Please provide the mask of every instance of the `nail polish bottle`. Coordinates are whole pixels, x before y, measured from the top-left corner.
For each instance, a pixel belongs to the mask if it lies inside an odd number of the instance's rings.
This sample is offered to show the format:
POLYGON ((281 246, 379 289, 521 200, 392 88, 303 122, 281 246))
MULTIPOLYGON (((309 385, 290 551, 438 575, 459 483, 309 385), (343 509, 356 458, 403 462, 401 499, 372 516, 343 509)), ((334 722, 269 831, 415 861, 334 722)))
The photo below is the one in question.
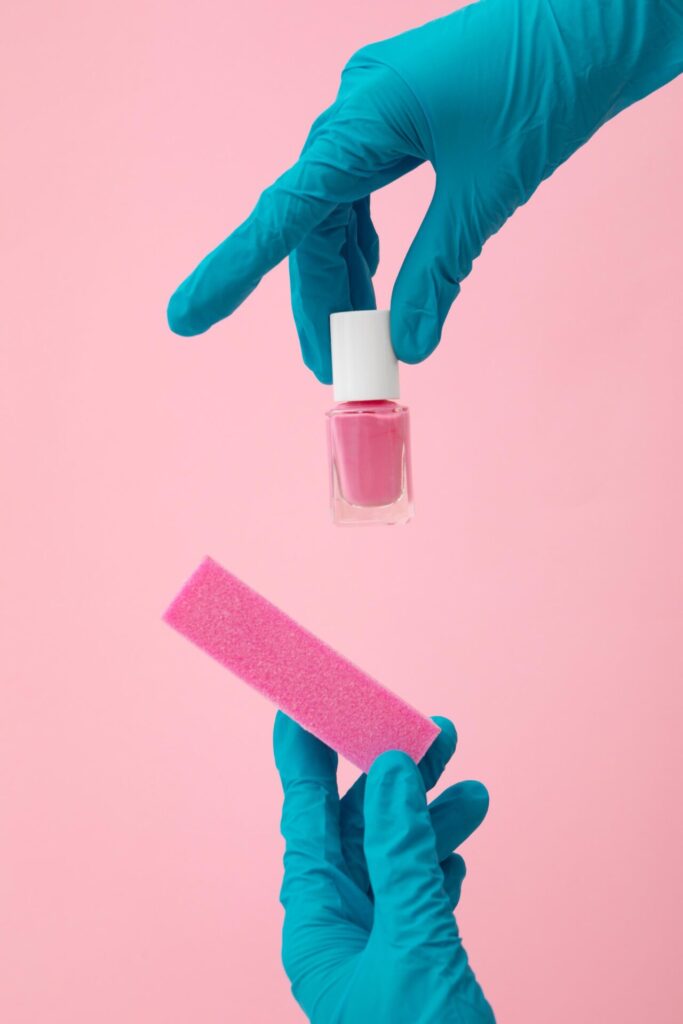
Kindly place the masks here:
POLYGON ((369 310, 333 313, 330 320, 333 384, 336 404, 327 414, 327 431, 330 468, 330 493, 333 520, 337 525, 406 523, 413 515, 408 409, 396 401, 399 396, 398 363, 391 344, 389 311, 369 310))

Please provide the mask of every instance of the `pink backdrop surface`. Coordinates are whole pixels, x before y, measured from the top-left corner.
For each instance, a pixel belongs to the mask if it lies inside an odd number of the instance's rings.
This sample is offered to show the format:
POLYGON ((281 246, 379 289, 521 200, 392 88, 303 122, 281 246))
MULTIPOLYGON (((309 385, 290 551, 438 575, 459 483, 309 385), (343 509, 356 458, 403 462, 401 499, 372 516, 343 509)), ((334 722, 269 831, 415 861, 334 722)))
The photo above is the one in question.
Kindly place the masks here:
MULTIPOLYGON (((2 422, 2 649, 0 910, 0 1018, 8 1024, 157 1024, 303 1021, 279 964, 280 792, 270 753, 271 707, 161 624, 162 609, 207 552, 420 708, 454 718, 461 744, 445 781, 478 776, 491 788, 491 816, 464 850, 470 869, 458 918, 474 965, 502 1024, 680 1022, 683 1003, 681 956, 683 585, 682 80, 627 111, 562 168, 487 246, 449 319, 442 347, 425 365, 403 372, 404 395, 412 410, 417 519, 406 529, 335 530, 328 520, 323 413, 331 397, 300 364, 283 265, 229 321, 195 341, 173 337, 164 325, 166 297, 197 260, 246 214, 259 190, 295 158, 312 119, 335 94, 339 70, 355 47, 449 10, 444 2, 251 3, 68 2, 9 5, 2 35, 2 422)), ((374 206, 384 248, 377 297, 386 306, 394 276, 431 193, 427 167, 378 196, 374 206)))

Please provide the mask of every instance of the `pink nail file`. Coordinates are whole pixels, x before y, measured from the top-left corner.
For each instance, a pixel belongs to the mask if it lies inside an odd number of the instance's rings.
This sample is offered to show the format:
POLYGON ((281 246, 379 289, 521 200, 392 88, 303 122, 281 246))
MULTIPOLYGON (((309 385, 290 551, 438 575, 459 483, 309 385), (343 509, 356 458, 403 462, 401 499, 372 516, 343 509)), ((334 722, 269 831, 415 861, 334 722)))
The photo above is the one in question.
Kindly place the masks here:
POLYGON ((418 762, 440 731, 436 725, 354 665, 215 562, 206 557, 164 614, 165 621, 245 682, 259 691, 300 724, 365 772, 379 754, 390 749, 402 750, 418 762))

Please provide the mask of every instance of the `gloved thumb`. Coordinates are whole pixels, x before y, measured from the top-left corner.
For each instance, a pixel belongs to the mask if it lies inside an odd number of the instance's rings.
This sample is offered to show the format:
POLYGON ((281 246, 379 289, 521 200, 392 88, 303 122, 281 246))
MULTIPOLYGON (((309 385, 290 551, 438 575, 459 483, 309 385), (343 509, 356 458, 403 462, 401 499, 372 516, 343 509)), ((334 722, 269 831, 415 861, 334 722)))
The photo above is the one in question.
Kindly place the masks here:
POLYGON ((436 191, 425 216, 404 260, 393 289, 391 305, 391 337, 396 354, 401 361, 417 364, 431 354, 439 343, 444 323, 452 304, 460 291, 460 282, 470 270, 473 260, 481 248, 472 225, 464 220, 460 208, 456 217, 455 197, 437 184, 436 191))
POLYGON ((450 946, 457 933, 444 883, 444 876, 438 859, 435 836, 428 810, 424 782, 416 765, 405 753, 391 751, 378 757, 368 773, 365 797, 365 853, 375 904, 374 926, 391 945, 403 948, 450 946))

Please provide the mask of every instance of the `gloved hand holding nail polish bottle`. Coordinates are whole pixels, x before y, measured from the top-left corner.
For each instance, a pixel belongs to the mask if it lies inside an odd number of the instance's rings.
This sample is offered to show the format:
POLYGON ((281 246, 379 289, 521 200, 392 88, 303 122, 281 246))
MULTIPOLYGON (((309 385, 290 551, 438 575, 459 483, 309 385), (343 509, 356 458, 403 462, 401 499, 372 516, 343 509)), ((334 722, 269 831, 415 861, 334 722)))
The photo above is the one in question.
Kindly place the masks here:
POLYGON ((372 277, 378 264, 379 247, 369 210, 369 195, 428 160, 437 172, 434 197, 395 282, 391 304, 391 339, 398 358, 412 364, 426 358, 438 344, 446 315, 483 244, 548 176, 611 117, 680 74, 683 69, 683 0, 482 0, 412 31, 363 47, 346 63, 336 101, 314 121, 299 161, 264 191, 248 219, 203 260, 172 296, 168 310, 169 325, 179 335, 197 335, 234 311, 267 272, 289 254, 293 310, 305 362, 323 383, 332 383, 329 314, 375 307, 372 277))
MULTIPOLYGON (((484 243, 561 163, 610 118, 683 71, 683 0, 482 0, 412 31, 362 48, 346 63, 336 101, 315 120, 298 162, 264 191, 250 216, 197 266, 171 297, 167 315, 173 332, 195 336, 234 311, 267 272, 289 254, 292 304, 304 361, 322 383, 333 383, 329 314, 375 308, 372 277, 379 263, 379 241, 370 217, 370 194, 429 160, 437 173, 433 199, 393 285, 389 333, 396 356, 409 364, 421 361, 436 348, 449 310, 484 243)), ((332 510, 336 522, 406 522, 412 511, 405 417, 378 394, 367 397, 385 404, 347 409, 348 419, 332 420, 332 510), (394 443, 376 443, 384 427, 393 435, 394 443), (406 462, 400 487, 397 474, 399 460, 406 462), (377 486, 366 484, 378 470, 377 486)))

